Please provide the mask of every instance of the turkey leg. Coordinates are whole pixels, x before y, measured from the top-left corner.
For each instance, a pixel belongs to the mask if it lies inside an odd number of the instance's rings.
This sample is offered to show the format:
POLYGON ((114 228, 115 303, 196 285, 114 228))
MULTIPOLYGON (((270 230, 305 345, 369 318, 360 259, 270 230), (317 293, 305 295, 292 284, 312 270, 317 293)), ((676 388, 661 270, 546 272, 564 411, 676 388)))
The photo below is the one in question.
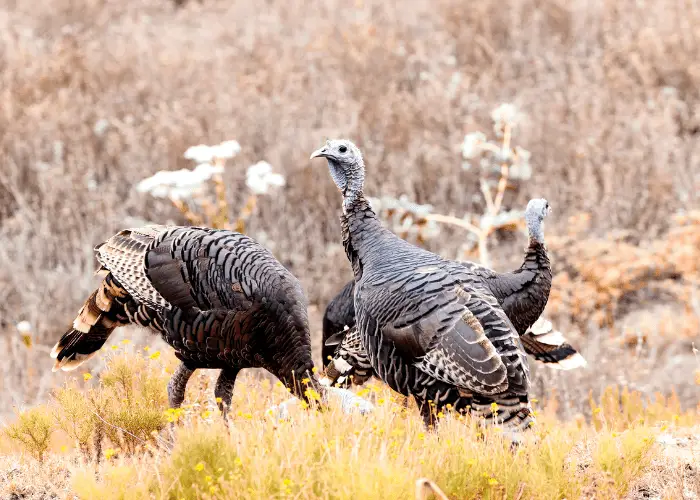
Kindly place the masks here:
POLYGON ((185 392, 187 384, 195 369, 187 366, 185 362, 181 362, 176 369, 169 382, 167 387, 169 407, 174 408, 179 408, 184 400, 185 392))
POLYGON ((236 367, 228 367, 221 370, 215 388, 215 395, 219 409, 222 413, 224 420, 226 420, 230 409, 234 385, 238 372, 239 374, 240 369, 236 367))

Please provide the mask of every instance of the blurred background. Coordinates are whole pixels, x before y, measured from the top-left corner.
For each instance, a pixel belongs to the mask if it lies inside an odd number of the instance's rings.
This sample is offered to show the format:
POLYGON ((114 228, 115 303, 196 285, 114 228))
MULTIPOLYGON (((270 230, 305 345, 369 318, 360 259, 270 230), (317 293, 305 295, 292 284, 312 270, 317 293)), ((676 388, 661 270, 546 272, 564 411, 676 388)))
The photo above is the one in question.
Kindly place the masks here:
MULTIPOLYGON (((363 150, 368 172, 366 193, 379 201, 387 225, 412 241, 449 258, 480 259, 479 245, 468 230, 453 224, 413 224, 429 213, 447 215, 475 224, 489 224, 488 264, 501 272, 519 267, 527 239, 517 221, 529 198, 546 197, 553 208, 545 229, 555 277, 546 315, 587 358, 589 368, 559 373, 533 363, 535 397, 556 399, 564 419, 588 412, 588 398, 612 383, 653 394, 675 395, 686 409, 699 404, 700 362, 692 344, 700 345, 700 6, 695 1, 417 0, 395 3, 378 0, 191 1, 178 6, 170 0, 56 0, 36 3, 0 0, 0 353, 0 414, 45 400, 53 387, 85 371, 99 372, 105 362, 99 356, 74 375, 52 374, 48 353, 97 283, 92 247, 122 228, 148 223, 189 224, 207 207, 187 193, 167 196, 136 187, 155 172, 196 168, 184 154, 190 146, 235 140, 240 147, 208 181, 217 217, 199 220, 239 226, 268 247, 302 282, 309 299, 316 358, 319 362, 321 318, 326 304, 352 276, 341 242, 339 223, 340 198, 322 162, 309 162, 309 154, 330 137, 349 137, 363 150), (281 174, 269 192, 250 180, 250 166, 258 164, 257 172, 281 174), (485 191, 503 193, 499 213, 491 213, 485 191)), ((143 329, 119 329, 104 349, 127 338, 140 345, 160 342, 143 329)))

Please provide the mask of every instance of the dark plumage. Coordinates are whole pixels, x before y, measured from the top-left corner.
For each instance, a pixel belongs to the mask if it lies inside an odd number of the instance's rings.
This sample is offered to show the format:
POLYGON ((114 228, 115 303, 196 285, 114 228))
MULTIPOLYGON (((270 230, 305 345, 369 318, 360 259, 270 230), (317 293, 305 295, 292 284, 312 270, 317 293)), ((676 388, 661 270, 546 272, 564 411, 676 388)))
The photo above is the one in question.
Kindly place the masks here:
POLYGON ((313 374, 306 299, 299 281, 275 259, 269 251, 247 236, 229 231, 192 227, 150 226, 122 231, 96 247, 95 251, 105 277, 96 291, 92 293, 74 321, 73 328, 63 335, 50 354, 56 359, 54 369, 72 370, 95 354, 116 327, 131 323, 147 327, 158 333, 173 348, 181 362, 168 386, 170 407, 178 407, 182 403, 187 382, 195 369, 202 368, 222 369, 214 391, 224 412, 229 408, 234 383, 239 369, 260 366, 278 377, 296 396, 306 400, 304 379, 308 377, 310 386, 320 391, 321 387, 313 374))
MULTIPOLYGON (((528 230, 529 240, 522 265, 513 272, 500 273, 471 262, 463 262, 464 266, 472 272, 496 298, 521 338, 525 351, 537 360, 563 370, 585 365, 585 361, 561 334, 554 335, 550 323, 544 320, 534 326, 547 304, 552 282, 551 267, 544 240, 543 222, 550 209, 548 202, 543 199, 532 199, 528 204, 525 214, 528 230)), ((355 322, 354 313, 354 280, 347 284, 337 296, 332 299, 326 310, 326 316, 331 316, 335 321, 324 321, 323 339, 325 350, 335 349, 333 356, 343 358, 335 362, 348 370, 339 374, 345 378, 352 374, 356 364, 362 370, 366 364, 366 353, 357 351, 363 347, 353 339, 347 344, 343 343, 343 325, 353 326, 355 322)), ((354 383, 367 378, 354 377, 354 383)))
POLYGON ((355 282, 353 280, 344 286, 342 290, 329 302, 325 310, 322 327, 322 355, 324 367, 327 366, 339 343, 326 344, 331 336, 344 331, 345 327, 352 328, 355 324, 355 312, 353 295, 355 282))
POLYGON ((361 385, 374 375, 376 375, 361 340, 361 336, 355 325, 330 339, 329 345, 335 349, 326 367, 324 381, 328 385, 361 385))
POLYGON ((382 226, 363 194, 364 165, 360 151, 348 140, 334 140, 315 152, 312 157, 326 157, 332 178, 343 195, 342 233, 345 250, 354 271, 356 324, 369 359, 377 375, 395 391, 415 397, 427 425, 432 422, 431 404, 437 410, 449 404, 459 410, 467 410, 489 422, 499 421, 511 431, 527 428, 533 419, 528 399, 530 380, 527 358, 518 334, 491 291, 462 263, 447 260, 402 240, 382 226))

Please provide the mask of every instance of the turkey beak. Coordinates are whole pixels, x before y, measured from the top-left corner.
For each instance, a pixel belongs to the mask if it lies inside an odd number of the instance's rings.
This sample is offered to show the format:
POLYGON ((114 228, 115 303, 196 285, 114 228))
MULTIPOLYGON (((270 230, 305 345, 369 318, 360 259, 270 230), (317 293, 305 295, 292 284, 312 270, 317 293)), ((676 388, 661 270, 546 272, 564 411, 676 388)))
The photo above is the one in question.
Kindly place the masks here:
POLYGON ((310 157, 310 160, 315 158, 322 157, 327 157, 328 155, 328 147, 326 146, 322 146, 324 147, 320 148, 312 153, 310 157))

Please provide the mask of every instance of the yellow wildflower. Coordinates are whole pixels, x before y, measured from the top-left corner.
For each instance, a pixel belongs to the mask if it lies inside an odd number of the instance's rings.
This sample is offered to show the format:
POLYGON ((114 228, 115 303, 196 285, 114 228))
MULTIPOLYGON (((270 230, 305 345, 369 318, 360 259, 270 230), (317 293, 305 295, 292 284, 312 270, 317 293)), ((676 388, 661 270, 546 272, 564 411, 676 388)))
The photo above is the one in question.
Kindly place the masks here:
POLYGON ((313 389, 307 389, 305 392, 305 396, 309 399, 317 401, 321 400, 320 394, 316 391, 313 389))
POLYGON ((497 480, 493 477, 488 479, 488 484, 491 486, 495 486, 499 484, 497 480))
POLYGON ((131 341, 128 339, 124 339, 120 342, 123 344, 129 344, 131 341))
POLYGON ((94 377, 89 373, 84 373, 83 376, 84 381, 88 381, 94 377))
POLYGON ((111 348, 113 350, 117 350, 118 348, 118 346, 116 345, 112 345, 111 348))
POLYGON ((206 482, 211 483, 213 480, 212 476, 206 475, 208 476, 204 476, 206 477, 204 478, 206 482))
POLYGON ((300 381, 304 384, 308 384, 310 381, 310 379, 308 378, 304 378, 300 381))
POLYGON ((217 397, 215 400, 217 404, 218 404, 222 403, 222 399, 221 397, 217 397))
POLYGON ((473 458, 469 459, 466 462, 468 466, 473 466, 477 464, 477 460, 473 458))
POLYGON ((205 410, 201 415, 202 418, 205 419, 209 418, 211 415, 211 411, 207 410, 205 410))
POLYGON ((203 462, 199 462, 194 466, 194 470, 198 472, 200 472, 204 470, 205 466, 203 462))
POLYGON ((142 349, 145 351, 149 351, 150 349, 150 347, 148 346, 146 346, 142 349))
POLYGON ((110 448, 106 450, 105 450, 104 454, 106 459, 109 460, 113 458, 116 453, 116 450, 111 448, 110 448))
POLYGON ((152 360, 156 360, 159 359, 160 355, 161 355, 160 351, 155 351, 148 357, 152 360))
POLYGON ((312 369, 312 373, 314 373, 314 374, 318 372, 317 366, 316 368, 315 365, 312 369))

